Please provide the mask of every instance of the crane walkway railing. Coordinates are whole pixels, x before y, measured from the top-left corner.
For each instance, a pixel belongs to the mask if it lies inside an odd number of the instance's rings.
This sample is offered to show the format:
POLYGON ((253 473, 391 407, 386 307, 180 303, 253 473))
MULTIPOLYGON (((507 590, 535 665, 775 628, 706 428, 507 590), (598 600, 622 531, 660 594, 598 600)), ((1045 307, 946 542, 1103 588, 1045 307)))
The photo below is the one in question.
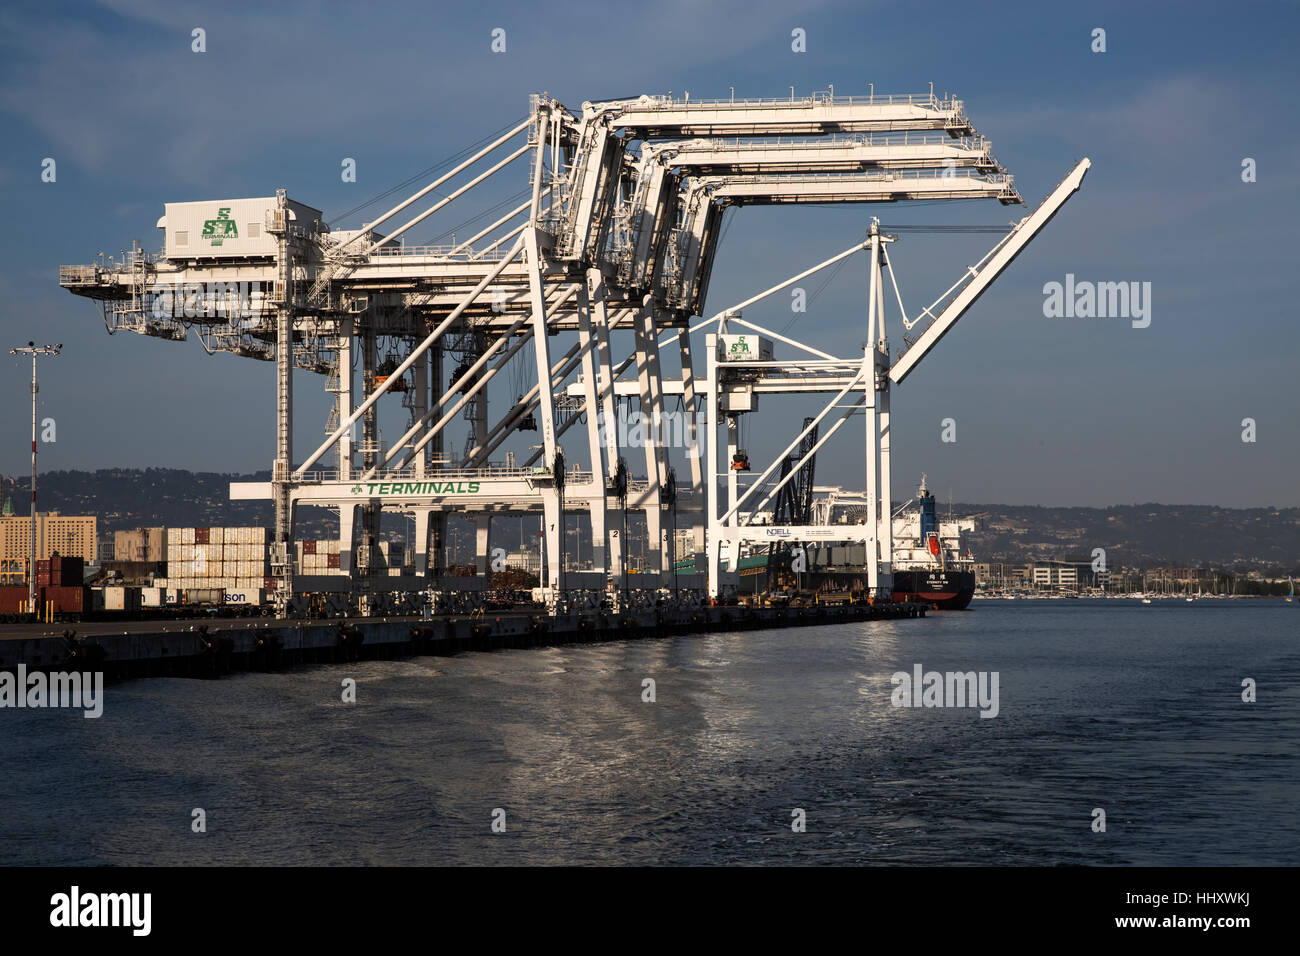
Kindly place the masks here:
POLYGON ((948 96, 941 97, 931 92, 908 94, 865 94, 836 95, 833 89, 799 96, 767 98, 719 98, 693 99, 688 96, 677 98, 670 96, 645 96, 636 101, 636 109, 682 110, 730 107, 767 109, 775 107, 846 106, 914 105, 942 111, 960 109, 961 100, 948 96))

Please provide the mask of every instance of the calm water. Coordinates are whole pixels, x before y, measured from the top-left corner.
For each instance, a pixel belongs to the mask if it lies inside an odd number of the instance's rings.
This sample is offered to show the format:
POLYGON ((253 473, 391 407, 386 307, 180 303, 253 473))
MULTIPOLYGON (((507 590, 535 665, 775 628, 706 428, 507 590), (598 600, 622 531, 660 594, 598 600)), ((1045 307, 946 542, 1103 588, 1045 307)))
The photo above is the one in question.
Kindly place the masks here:
POLYGON ((975 610, 912 621, 728 634, 322 667, 209 681, 148 679, 109 688, 103 718, 86 721, 78 711, 0 710, 0 864, 861 863, 896 864, 1295 864, 1299 858, 1300 608, 1276 602, 977 602, 975 610), (1000 715, 981 720, 976 709, 901 709, 890 706, 891 673, 924 669, 1000 672, 1000 715), (344 677, 357 680, 358 703, 339 701, 344 677), (1242 678, 1258 681, 1258 703, 1241 702, 1242 678), (194 807, 207 810, 207 833, 190 833, 194 807), (791 832, 791 809, 807 811, 807 833, 791 832), (1094 807, 1107 810, 1107 833, 1090 831, 1094 807), (490 832, 493 808, 506 809, 506 833, 490 832), (641 701, 645 677, 656 680, 656 703, 641 701))

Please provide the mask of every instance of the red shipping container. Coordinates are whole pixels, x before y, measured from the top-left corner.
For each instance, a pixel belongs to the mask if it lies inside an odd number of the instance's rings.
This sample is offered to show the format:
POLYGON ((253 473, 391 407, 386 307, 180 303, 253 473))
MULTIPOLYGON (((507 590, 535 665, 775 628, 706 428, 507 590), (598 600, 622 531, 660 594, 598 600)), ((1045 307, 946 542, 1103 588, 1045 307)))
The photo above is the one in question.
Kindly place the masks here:
POLYGON ((341 567, 340 561, 341 555, 337 554, 329 554, 327 557, 327 566, 331 569, 337 569, 341 567))
POLYGON ((0 614, 15 614, 19 612, 19 608, 28 601, 29 591, 27 585, 21 586, 10 586, 0 587, 0 614))
POLYGON ((303 543, 303 554, 316 554, 316 540, 305 540, 303 543))
POLYGON ((194 531, 195 544, 210 544, 210 535, 209 528, 203 527, 205 528, 195 528, 194 531))
POLYGON ((88 609, 90 605, 89 594, 89 589, 81 586, 50 586, 40 590, 40 610, 43 614, 51 601, 54 612, 64 614, 75 613, 79 614, 88 609))

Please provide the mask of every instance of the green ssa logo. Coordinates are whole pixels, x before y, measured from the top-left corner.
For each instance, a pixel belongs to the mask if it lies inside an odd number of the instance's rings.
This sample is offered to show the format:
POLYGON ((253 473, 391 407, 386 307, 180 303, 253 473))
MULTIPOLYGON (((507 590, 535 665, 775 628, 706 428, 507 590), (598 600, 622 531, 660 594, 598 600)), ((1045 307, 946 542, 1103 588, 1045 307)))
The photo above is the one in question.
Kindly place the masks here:
POLYGON ((211 245, 215 247, 222 246, 224 238, 238 239, 237 223, 229 218, 230 207, 223 207, 218 209, 218 215, 216 219, 205 220, 203 229, 202 237, 211 240, 211 245))

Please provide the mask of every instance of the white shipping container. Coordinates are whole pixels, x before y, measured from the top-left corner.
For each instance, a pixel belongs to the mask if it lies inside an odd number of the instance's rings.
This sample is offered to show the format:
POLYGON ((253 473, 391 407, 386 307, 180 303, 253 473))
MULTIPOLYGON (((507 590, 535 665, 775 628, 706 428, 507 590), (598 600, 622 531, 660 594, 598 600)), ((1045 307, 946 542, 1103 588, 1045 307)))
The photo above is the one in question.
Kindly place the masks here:
POLYGON ((123 611, 128 610, 128 600, 126 595, 127 589, 123 587, 112 586, 104 588, 104 606, 105 610, 116 611, 123 611))
POLYGON ((181 529, 177 528, 167 528, 167 540, 168 546, 177 545, 181 543, 181 539, 180 535, 181 529))
POLYGON ((224 529, 220 527, 213 527, 209 529, 209 540, 211 544, 220 545, 224 544, 224 529))
MULTIPOLYGON (((158 220, 157 227, 164 229, 164 247, 167 258, 274 257, 277 252, 277 238, 266 230, 268 214, 277 209, 276 197, 196 202, 166 203, 164 216, 158 220)), ((322 212, 291 200, 287 203, 292 227, 308 232, 321 232, 322 212)))
POLYGON ((160 587, 146 587, 141 589, 141 606, 148 608, 162 607, 165 599, 165 589, 160 587))
POLYGON ((195 542, 194 528, 182 528, 181 531, 181 543, 185 545, 193 545, 195 542))
POLYGON ((247 606, 259 607, 262 603, 262 593, 261 588, 242 587, 227 589, 224 596, 224 603, 228 605, 247 606))

